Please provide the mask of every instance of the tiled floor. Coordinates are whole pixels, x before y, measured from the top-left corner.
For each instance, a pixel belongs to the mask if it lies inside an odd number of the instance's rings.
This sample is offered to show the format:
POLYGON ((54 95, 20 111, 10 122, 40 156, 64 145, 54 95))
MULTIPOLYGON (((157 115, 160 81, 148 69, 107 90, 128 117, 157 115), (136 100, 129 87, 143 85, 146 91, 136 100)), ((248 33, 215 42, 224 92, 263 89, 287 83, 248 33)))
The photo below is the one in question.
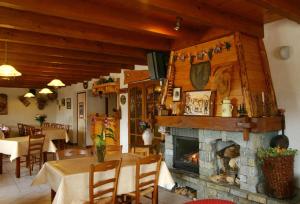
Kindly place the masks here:
MULTIPOLYGON (((29 171, 26 167, 21 168, 21 178, 17 179, 15 176, 15 162, 10 162, 8 158, 4 158, 3 165, 3 173, 0 177, 0 204, 50 204, 50 187, 46 184, 38 186, 31 186, 32 180, 37 173, 39 169, 35 168, 32 176, 29 175, 29 171)), ((159 195, 159 204, 181 204, 189 200, 184 197, 174 194, 160 188, 159 195)), ((152 203, 147 199, 142 201, 143 204, 152 203)))

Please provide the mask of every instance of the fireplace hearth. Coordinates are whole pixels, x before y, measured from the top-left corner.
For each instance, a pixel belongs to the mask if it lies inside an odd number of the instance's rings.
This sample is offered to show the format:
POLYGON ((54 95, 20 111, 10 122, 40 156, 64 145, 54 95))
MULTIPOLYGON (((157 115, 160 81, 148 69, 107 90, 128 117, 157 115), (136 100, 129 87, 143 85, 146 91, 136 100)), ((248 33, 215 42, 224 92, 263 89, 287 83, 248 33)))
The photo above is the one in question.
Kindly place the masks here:
POLYGON ((173 167, 177 169, 180 169, 198 174, 199 172, 199 143, 198 138, 189 137, 181 136, 175 136, 174 134, 173 139, 174 150, 173 163, 173 167))
POLYGON ((170 128, 170 135, 165 137, 165 161, 172 173, 174 179, 178 185, 190 188, 195 189, 197 194, 197 199, 206 198, 216 198, 230 200, 236 203, 285 203, 269 197, 259 190, 263 184, 262 173, 256 158, 256 153, 259 148, 264 148, 268 147, 272 138, 277 135, 277 132, 250 133, 248 142, 243 139, 243 132, 238 132, 220 131, 186 128, 170 128), (211 178, 225 173, 226 178, 233 177, 226 182, 214 182, 211 178), (198 157, 198 162, 194 161, 198 157), (198 167, 198 171, 194 170, 198 167))

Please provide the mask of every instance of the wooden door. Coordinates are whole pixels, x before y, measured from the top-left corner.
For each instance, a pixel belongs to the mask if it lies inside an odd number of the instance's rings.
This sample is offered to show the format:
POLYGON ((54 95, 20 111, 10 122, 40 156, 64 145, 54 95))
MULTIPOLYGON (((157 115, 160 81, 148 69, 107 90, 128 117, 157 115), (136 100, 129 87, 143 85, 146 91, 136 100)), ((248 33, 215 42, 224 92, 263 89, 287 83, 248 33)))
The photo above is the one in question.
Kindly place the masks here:
POLYGON ((86 96, 86 92, 79 92, 81 93, 77 93, 77 141, 78 145, 82 147, 86 146, 86 127, 87 117, 86 96))

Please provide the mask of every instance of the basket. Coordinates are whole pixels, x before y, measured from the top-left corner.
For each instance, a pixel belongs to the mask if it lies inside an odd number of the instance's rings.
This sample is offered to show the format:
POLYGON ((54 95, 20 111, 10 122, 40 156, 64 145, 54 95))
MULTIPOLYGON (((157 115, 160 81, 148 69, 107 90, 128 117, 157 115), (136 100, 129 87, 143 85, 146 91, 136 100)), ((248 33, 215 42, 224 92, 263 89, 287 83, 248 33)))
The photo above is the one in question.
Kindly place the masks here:
POLYGON ((269 157, 265 158, 262 167, 266 182, 265 186, 266 190, 266 193, 270 196, 280 199, 284 199, 291 198, 294 194, 294 155, 289 155, 291 156, 269 157))

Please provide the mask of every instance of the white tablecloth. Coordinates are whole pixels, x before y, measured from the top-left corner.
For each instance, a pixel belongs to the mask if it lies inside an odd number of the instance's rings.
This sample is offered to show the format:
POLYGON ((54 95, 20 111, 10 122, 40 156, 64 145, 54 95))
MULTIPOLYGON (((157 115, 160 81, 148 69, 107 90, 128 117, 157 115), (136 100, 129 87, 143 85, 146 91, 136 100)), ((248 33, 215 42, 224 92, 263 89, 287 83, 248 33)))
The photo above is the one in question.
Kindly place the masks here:
POLYGON ((48 138, 50 140, 65 139, 66 142, 69 142, 69 137, 66 130, 65 129, 61 129, 49 127, 43 127, 42 129, 42 133, 45 134, 46 138, 48 138))
MULTIPOLYGON (((86 157, 84 158, 72 159, 56 161, 53 161, 45 163, 40 171, 33 181, 32 185, 38 185, 42 184, 49 183, 52 189, 56 191, 56 195, 53 201, 53 204, 68 204, 83 203, 89 200, 89 173, 88 173, 90 164, 96 163, 95 158, 93 157, 86 157)), ((126 160, 127 159, 123 158, 123 164, 121 168, 120 173, 118 185, 118 195, 119 195, 135 191, 135 162, 126 164, 126 160)), ((164 161, 161 165, 159 180, 158 184, 162 187, 171 190, 175 184, 167 167, 164 161)), ((108 178, 113 175, 113 171, 108 171, 97 176, 104 178, 108 178)), ((129 154, 123 154, 122 157, 125 155, 131 155, 129 154)))
MULTIPOLYGON (((0 139, 0 153, 7 154, 5 155, 10 155, 10 159, 11 161, 19 157, 27 154, 28 148, 29 136, 26 136, 22 137, 17 137, 2 139, 0 139)), ((45 141, 43 149, 44 152, 56 152, 57 149, 52 140, 57 139, 64 139, 69 142, 69 138, 65 130, 61 129, 48 129, 44 131, 43 131, 45 135, 45 141)))

